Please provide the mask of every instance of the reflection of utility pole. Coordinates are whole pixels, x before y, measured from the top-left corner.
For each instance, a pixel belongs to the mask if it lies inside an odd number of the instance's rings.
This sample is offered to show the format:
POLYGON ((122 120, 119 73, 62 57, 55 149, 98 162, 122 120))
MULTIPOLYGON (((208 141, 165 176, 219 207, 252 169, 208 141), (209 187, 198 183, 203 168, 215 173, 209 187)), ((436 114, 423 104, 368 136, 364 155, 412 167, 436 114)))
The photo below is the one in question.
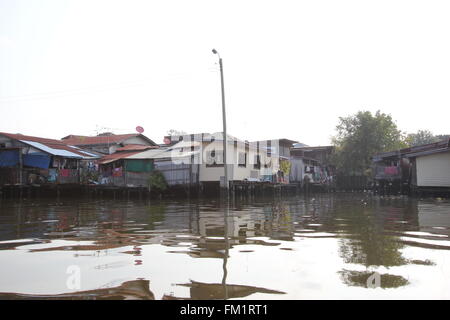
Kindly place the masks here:
POLYGON ((228 290, 226 282, 227 274, 227 262, 229 253, 229 249, 228 228, 229 206, 229 201, 228 196, 225 201, 224 210, 224 242, 225 246, 223 264, 223 275, 222 284, 224 288, 224 299, 228 299, 228 290))

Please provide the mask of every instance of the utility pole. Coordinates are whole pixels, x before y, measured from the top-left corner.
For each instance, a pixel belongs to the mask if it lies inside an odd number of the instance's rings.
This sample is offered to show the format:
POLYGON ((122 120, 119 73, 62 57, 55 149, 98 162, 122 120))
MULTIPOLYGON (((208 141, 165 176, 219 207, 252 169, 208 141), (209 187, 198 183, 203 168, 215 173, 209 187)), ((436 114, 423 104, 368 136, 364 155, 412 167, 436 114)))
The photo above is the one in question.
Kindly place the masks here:
POLYGON ((216 49, 212 49, 213 53, 218 55, 219 57, 220 72, 221 80, 221 84, 222 104, 222 108, 223 130, 223 152, 224 174, 224 179, 226 195, 228 198, 229 192, 229 181, 228 177, 227 158, 227 137, 226 122, 225 99, 224 85, 223 68, 223 64, 222 59, 216 49))

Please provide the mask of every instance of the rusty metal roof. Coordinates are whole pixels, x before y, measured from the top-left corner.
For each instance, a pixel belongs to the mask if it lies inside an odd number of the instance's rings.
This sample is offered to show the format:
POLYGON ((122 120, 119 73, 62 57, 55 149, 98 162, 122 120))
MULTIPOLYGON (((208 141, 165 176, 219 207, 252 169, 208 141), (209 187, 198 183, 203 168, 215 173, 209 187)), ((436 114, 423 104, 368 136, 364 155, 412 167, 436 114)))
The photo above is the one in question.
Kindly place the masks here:
POLYGON ((116 135, 114 134, 106 136, 86 136, 70 135, 60 140, 65 143, 71 145, 77 145, 81 146, 86 145, 111 144, 118 144, 130 138, 136 137, 140 137, 147 141, 151 145, 157 145, 152 140, 145 136, 141 134, 137 133, 133 133, 131 134, 124 134, 116 135))
POLYGON ((89 151, 76 147, 71 146, 59 140, 38 137, 25 135, 21 134, 15 134, 0 132, 0 134, 8 138, 19 141, 42 151, 53 155, 65 157, 78 158, 88 159, 91 158, 98 158, 98 155, 89 151))

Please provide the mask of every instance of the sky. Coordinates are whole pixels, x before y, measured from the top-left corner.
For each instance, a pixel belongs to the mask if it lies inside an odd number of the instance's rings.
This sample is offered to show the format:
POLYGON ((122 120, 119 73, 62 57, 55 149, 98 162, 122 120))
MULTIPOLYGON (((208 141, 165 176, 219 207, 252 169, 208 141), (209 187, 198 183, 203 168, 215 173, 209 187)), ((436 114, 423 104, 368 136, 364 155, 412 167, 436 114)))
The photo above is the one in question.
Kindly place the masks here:
POLYGON ((145 135, 160 144, 170 128, 191 133, 222 131, 221 95, 218 56, 210 52, 215 47, 223 58, 228 133, 245 141, 286 138, 312 145, 328 145, 340 117, 351 115, 360 110, 381 111, 392 115, 400 130, 408 133, 427 128, 436 134, 448 134, 450 95, 450 7, 449 1, 383 0, 327 1, 203 0, 126 1, 104 0, 0 0, 0 131, 25 134, 57 139, 70 134, 93 135, 99 132, 132 133, 141 125, 145 135))

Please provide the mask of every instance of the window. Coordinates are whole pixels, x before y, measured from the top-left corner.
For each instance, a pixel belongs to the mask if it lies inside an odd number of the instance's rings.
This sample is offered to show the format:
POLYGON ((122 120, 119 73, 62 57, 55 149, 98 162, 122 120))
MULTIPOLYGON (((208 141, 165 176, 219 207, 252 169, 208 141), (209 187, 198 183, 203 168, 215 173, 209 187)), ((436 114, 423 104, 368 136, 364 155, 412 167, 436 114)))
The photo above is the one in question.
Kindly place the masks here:
POLYGON ((243 152, 239 152, 238 157, 238 166, 241 167, 246 167, 247 161, 247 153, 243 152))
POLYGON ((254 169, 260 169, 261 167, 261 162, 260 155, 256 155, 255 154, 254 169))
POLYGON ((206 167, 222 167, 223 165, 223 154, 222 150, 217 151, 213 149, 213 150, 208 151, 206 155, 206 167))

